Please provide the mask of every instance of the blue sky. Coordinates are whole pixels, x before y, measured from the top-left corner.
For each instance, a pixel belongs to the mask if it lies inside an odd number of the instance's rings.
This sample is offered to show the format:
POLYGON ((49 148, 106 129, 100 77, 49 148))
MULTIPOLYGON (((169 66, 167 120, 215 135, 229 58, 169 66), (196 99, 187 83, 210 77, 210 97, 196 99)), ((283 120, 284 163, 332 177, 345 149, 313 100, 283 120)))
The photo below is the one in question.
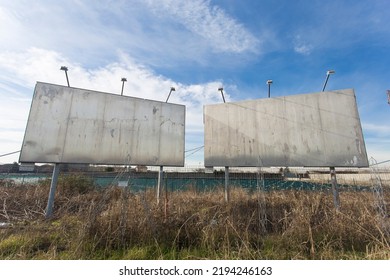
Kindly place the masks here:
MULTIPOLYGON (((387 102, 386 90, 390 89, 390 2, 386 0, 331 0, 327 1, 305 0, 202 0, 183 1, 175 0, 84 1, 80 0, 58 1, 45 0, 31 1, 14 1, 0 0, 0 155, 20 150, 34 88, 36 81, 66 85, 65 74, 58 69, 63 65, 67 66, 71 86, 115 93, 121 91, 121 78, 126 76, 125 95, 165 101, 171 86, 176 88, 169 101, 187 105, 186 151, 203 145, 203 124, 202 119, 203 105, 223 102, 217 88, 223 86, 227 101, 263 98, 267 96, 266 80, 273 79, 271 91, 272 96, 280 96, 321 91, 327 70, 333 69, 337 72, 330 77, 326 90, 354 88, 356 95, 368 156, 375 158, 378 162, 390 159, 390 106, 387 102)), ((187 152, 186 165, 203 164, 203 150, 193 154, 187 152)), ((0 158, 0 163, 18 161, 18 154, 0 158)))

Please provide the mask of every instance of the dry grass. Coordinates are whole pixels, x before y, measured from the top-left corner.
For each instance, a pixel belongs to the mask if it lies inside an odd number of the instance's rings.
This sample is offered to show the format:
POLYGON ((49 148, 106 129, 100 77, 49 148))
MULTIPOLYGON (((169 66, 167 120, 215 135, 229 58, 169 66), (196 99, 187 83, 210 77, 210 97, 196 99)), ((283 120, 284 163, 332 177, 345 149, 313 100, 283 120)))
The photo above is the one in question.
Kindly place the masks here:
POLYGON ((45 182, 31 186, 0 186, 0 222, 6 222, 13 225, 0 229, 0 259, 390 259, 390 238, 383 226, 389 218, 378 217, 374 206, 372 194, 367 192, 344 192, 340 193, 341 209, 338 213, 334 209, 331 193, 296 191, 275 191, 263 193, 248 193, 238 188, 232 190, 230 203, 224 203, 222 191, 198 193, 192 191, 168 193, 168 197, 162 198, 160 205, 156 204, 155 192, 151 190, 135 194, 125 190, 113 187, 102 190, 95 189, 88 180, 77 175, 60 181, 55 203, 54 217, 50 220, 44 220, 44 215, 50 182, 45 182))

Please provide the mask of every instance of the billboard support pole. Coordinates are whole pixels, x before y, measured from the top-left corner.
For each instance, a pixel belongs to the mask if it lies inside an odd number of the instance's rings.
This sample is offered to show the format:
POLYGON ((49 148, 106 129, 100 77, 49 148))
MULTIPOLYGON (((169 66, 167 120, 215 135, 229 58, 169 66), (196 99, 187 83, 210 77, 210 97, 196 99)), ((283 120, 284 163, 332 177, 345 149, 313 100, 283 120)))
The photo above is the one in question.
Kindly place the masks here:
POLYGON ((268 97, 269 99, 271 95, 270 94, 270 90, 271 84, 274 82, 271 80, 267 80, 268 90, 268 97))
MULTIPOLYGON (((338 210, 339 212, 340 204, 339 195, 337 181, 336 176, 335 167, 330 167, 330 171, 332 187, 333 196, 334 204, 337 212, 338 210)), ((322 89, 322 92, 324 92, 330 75, 335 73, 335 71, 333 70, 328 70, 326 74, 326 78, 322 89)))
POLYGON ((52 216, 54 201, 55 195, 58 179, 59 174, 60 170, 60 165, 59 163, 55 163, 52 176, 51 182, 50 189, 47 206, 45 216, 46 219, 50 218, 52 216))
POLYGON ((334 205, 336 209, 336 211, 339 211, 340 207, 340 201, 338 187, 336 175, 335 167, 330 167, 330 173, 331 177, 332 189, 333 195, 334 205))
POLYGON ((158 174, 157 191, 157 204, 161 203, 160 202, 160 196, 162 187, 163 177, 163 166, 160 166, 159 172, 158 174))
POLYGON ((225 195, 224 193, 225 202, 229 202, 230 198, 230 194, 229 181, 229 167, 227 166, 225 166, 225 195))

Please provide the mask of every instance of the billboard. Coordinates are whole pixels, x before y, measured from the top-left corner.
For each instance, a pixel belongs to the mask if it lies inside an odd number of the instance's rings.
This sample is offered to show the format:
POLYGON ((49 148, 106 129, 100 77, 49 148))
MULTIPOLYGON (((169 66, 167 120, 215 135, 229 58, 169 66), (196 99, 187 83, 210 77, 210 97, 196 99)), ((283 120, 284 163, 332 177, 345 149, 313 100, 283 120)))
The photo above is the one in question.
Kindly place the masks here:
POLYGON ((185 116, 185 106, 125 96, 38 82, 35 89, 20 156, 19 162, 56 163, 122 164, 170 166, 184 166, 185 116))
POLYGON ((361 125, 353 89, 314 93, 219 104, 204 106, 205 142, 205 166, 230 166, 251 167, 262 166, 266 167, 275 166, 308 167, 367 167, 368 163, 361 125))

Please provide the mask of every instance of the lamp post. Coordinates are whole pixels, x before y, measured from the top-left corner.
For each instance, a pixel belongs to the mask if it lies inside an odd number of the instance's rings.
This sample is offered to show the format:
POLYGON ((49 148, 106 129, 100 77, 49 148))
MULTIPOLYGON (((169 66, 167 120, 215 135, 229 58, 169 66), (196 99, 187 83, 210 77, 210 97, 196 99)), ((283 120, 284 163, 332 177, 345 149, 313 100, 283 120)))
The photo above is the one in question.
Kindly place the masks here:
MULTIPOLYGON (((58 181, 59 173, 60 173, 61 165, 60 163, 55 163, 54 166, 52 176, 49 193, 48 200, 45 212, 45 218, 47 219, 51 218, 53 211, 54 202, 55 198, 55 194, 58 181)), ((66 66, 62 66, 61 65, 60 70, 65 72, 68 87, 70 87, 69 81, 67 73, 68 69, 66 66)))
POLYGON ((326 86, 330 75, 335 73, 335 70, 328 70, 326 74, 326 79, 324 83, 322 91, 325 91, 326 86))
POLYGON ((166 100, 166 104, 167 103, 169 99, 172 92, 173 91, 175 91, 175 89, 176 88, 172 87, 171 86, 169 94, 166 100))
MULTIPOLYGON (((332 188, 333 198, 334 204, 336 211, 339 211, 340 207, 340 202, 338 186, 336 175, 336 171, 334 166, 331 166, 330 168, 330 172, 332 188)), ((324 92, 330 75, 335 73, 335 70, 328 70, 326 74, 326 78, 323 87, 322 92, 324 92)))
POLYGON ((65 73, 68 87, 70 87, 68 76, 67 72, 68 70, 69 69, 65 66, 61 66, 60 70, 64 71, 65 73))
POLYGON ((270 92, 271 84, 274 82, 271 80, 267 80, 267 82, 266 82, 268 85, 268 98, 270 98, 270 92))
MULTIPOLYGON (((160 166, 158 175, 157 190, 157 204, 159 204, 160 200, 161 192, 163 181, 163 166, 160 166)), ((166 104, 167 103, 169 99, 172 92, 173 91, 175 91, 175 88, 171 86, 170 91, 166 100, 166 104)), ((167 198, 167 192, 166 194, 166 200, 167 198)))
POLYGON ((127 79, 125 78, 123 78, 121 79, 122 83, 121 95, 123 95, 124 85, 125 82, 127 82, 127 79))
MULTIPOLYGON (((157 203, 158 205, 160 201, 161 191, 163 183, 163 166, 160 166, 158 175, 157 190, 157 203)), ((170 91, 166 100, 166 104, 167 103, 172 92, 173 91, 175 91, 175 88, 171 86, 170 91)), ((166 199, 167 197, 167 192, 166 194, 166 199)))
MULTIPOLYGON (((229 166, 225 166, 225 191, 224 198, 226 202, 228 202, 230 198, 229 178, 229 166)), ((223 102, 226 103, 225 100, 225 98, 223 92, 223 87, 218 88, 218 90, 219 92, 220 90, 223 100, 223 102)))
POLYGON ((220 91, 223 99, 224 104, 225 102, 225 98, 223 92, 223 87, 218 88, 218 91, 220 91))

